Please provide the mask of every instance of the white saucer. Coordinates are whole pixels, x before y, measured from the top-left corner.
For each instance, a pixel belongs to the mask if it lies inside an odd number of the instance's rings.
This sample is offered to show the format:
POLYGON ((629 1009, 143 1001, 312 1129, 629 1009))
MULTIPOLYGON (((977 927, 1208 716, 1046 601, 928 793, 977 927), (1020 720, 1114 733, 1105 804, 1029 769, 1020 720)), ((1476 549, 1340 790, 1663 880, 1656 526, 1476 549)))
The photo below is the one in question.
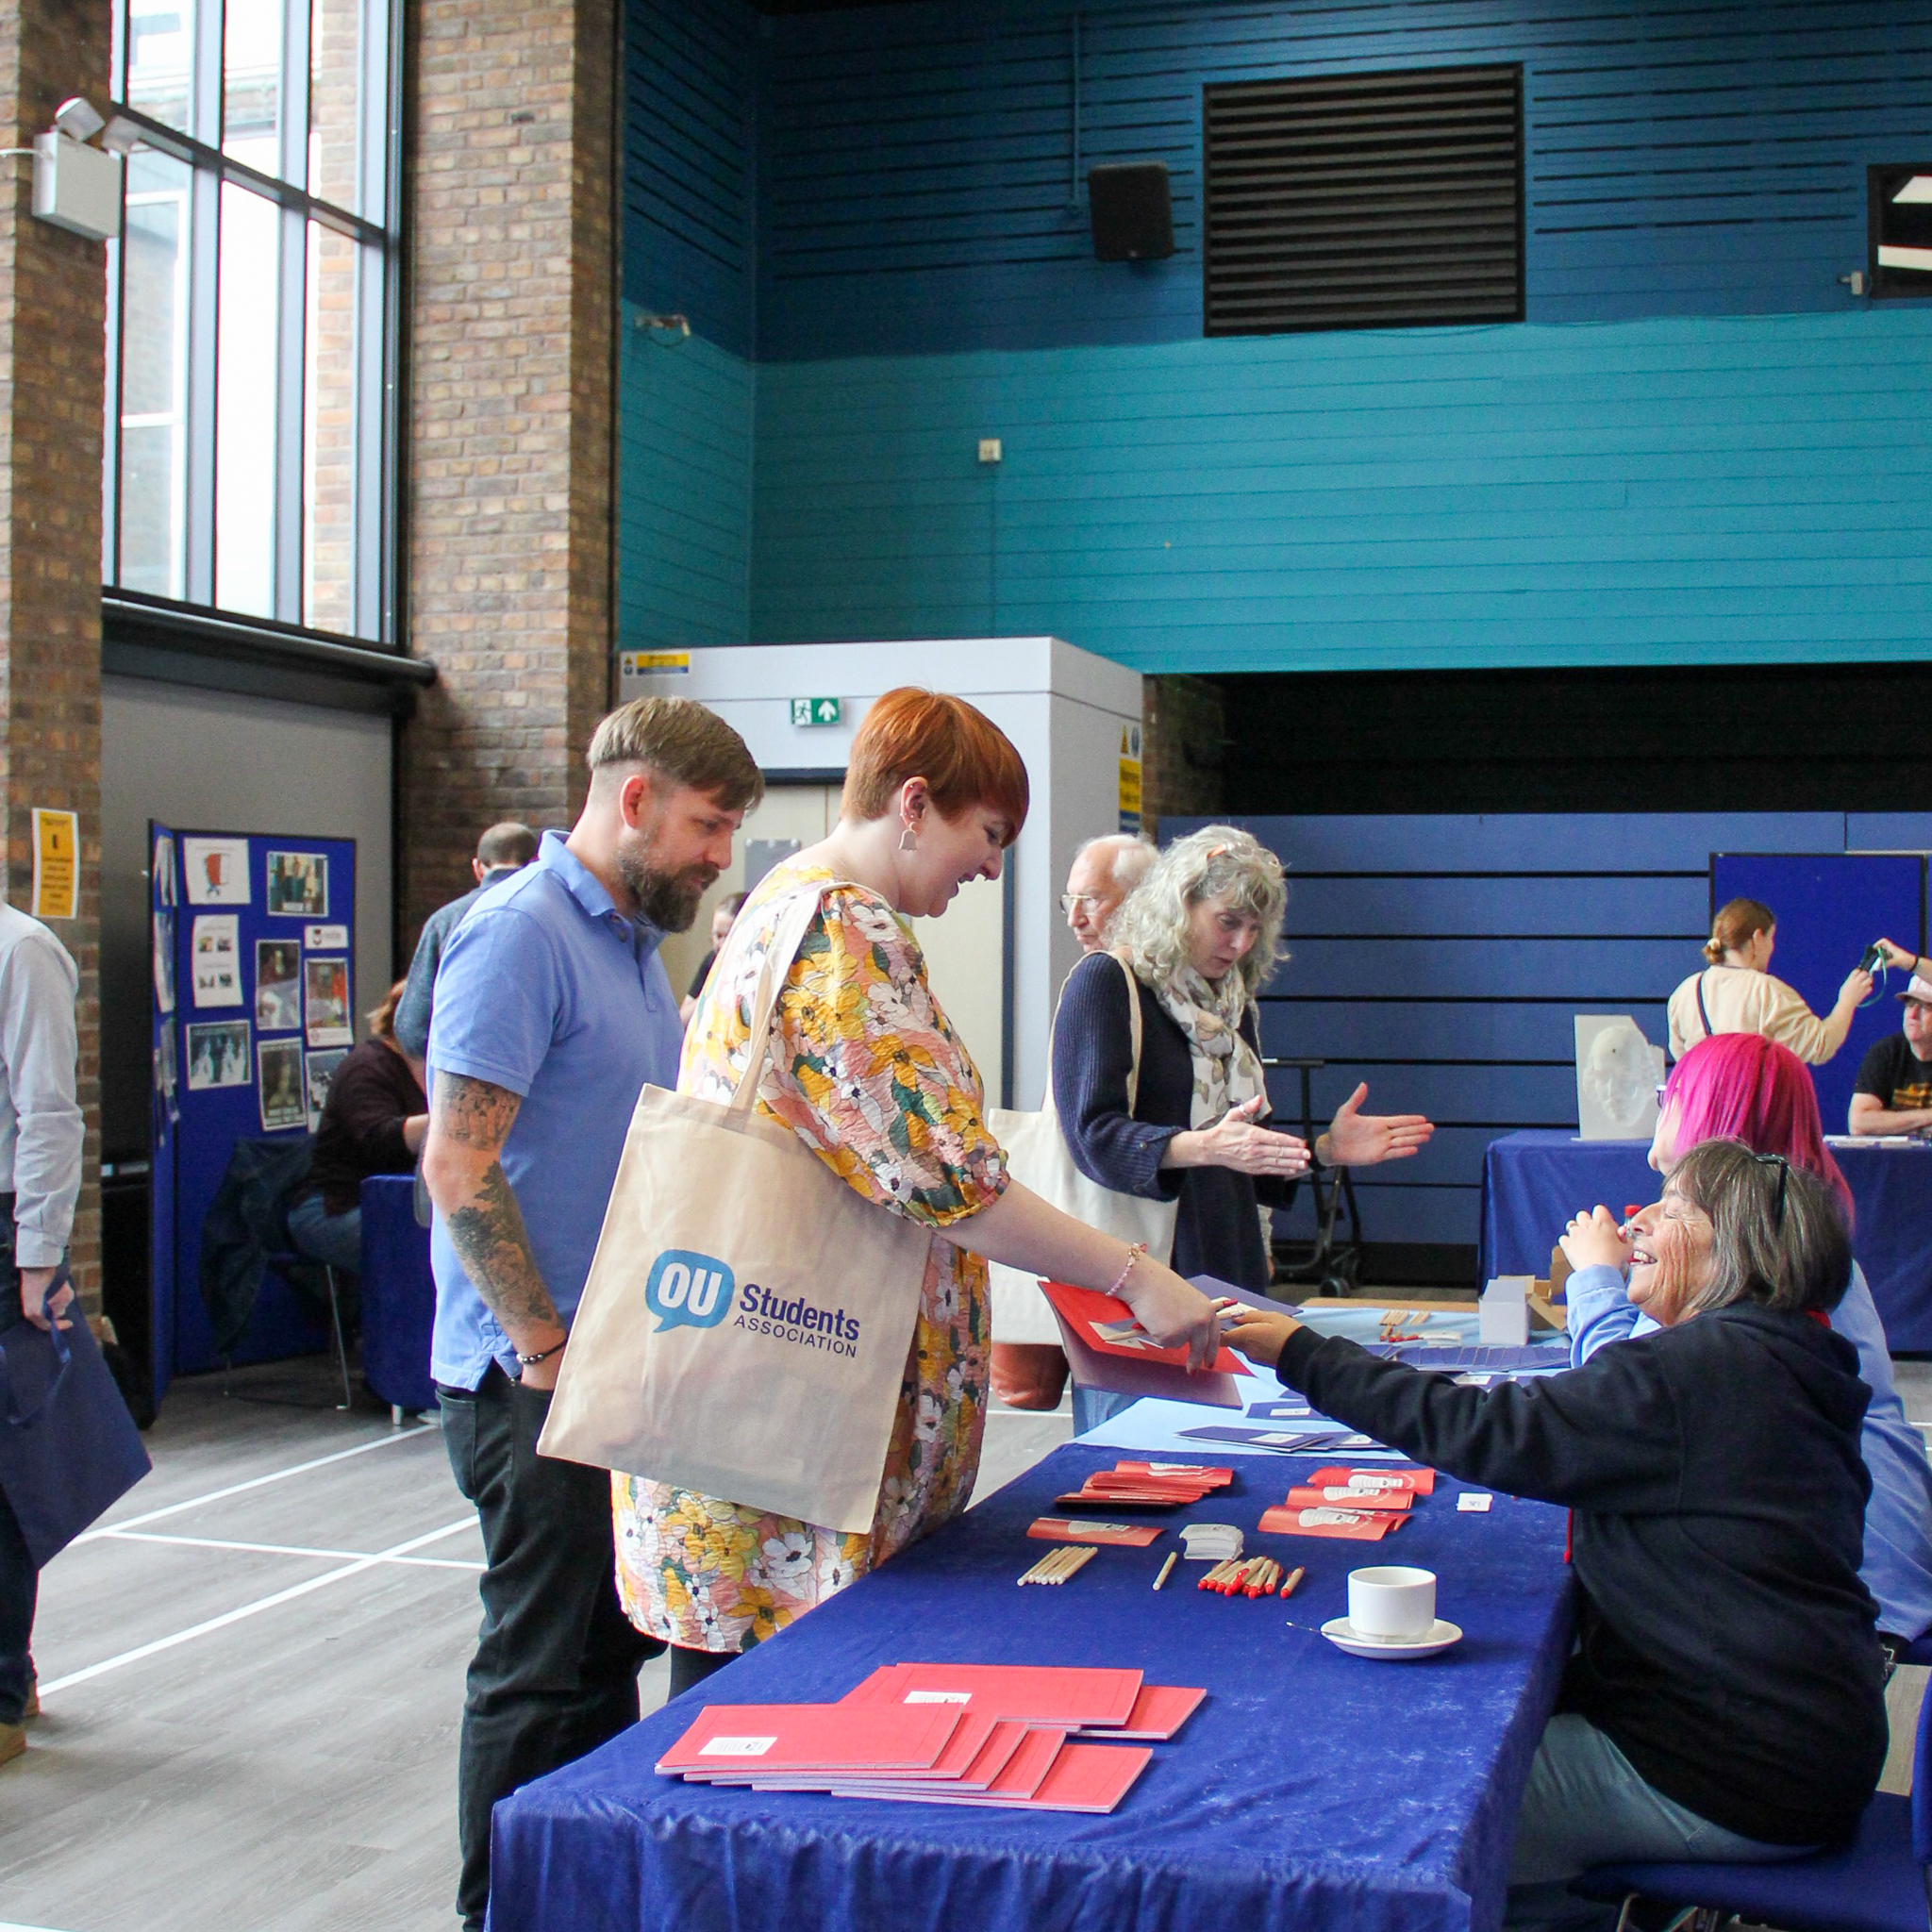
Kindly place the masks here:
POLYGON ((1345 1616, 1333 1619, 1323 1625, 1321 1633, 1347 1654, 1363 1657, 1392 1660, 1413 1660, 1436 1656, 1458 1641, 1464 1633, 1455 1624, 1439 1618, 1424 1637, 1413 1640, 1393 1640, 1357 1633, 1345 1616))

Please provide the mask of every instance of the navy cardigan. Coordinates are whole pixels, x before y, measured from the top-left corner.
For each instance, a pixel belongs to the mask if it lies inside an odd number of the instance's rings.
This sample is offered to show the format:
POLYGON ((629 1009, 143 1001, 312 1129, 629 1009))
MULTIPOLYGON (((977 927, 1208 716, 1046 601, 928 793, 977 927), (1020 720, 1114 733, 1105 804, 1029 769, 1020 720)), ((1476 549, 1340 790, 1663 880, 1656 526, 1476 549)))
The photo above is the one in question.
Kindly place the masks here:
MULTIPOLYGON (((1054 1103, 1074 1161, 1090 1178, 1116 1191, 1179 1202, 1172 1266, 1184 1276, 1207 1273, 1240 1287, 1266 1289, 1273 1274, 1261 1234, 1257 1207, 1287 1208, 1295 1196, 1294 1181, 1262 1180, 1224 1168, 1160 1169, 1169 1140, 1189 1127, 1193 1076, 1188 1037, 1137 979, 1143 1040, 1136 1108, 1127 1112, 1127 1082, 1132 1060, 1127 979, 1117 959, 1095 954, 1078 963, 1066 984, 1054 1033, 1052 1073, 1054 1103)), ((1252 1008, 1242 1029, 1258 1048, 1252 1008)))

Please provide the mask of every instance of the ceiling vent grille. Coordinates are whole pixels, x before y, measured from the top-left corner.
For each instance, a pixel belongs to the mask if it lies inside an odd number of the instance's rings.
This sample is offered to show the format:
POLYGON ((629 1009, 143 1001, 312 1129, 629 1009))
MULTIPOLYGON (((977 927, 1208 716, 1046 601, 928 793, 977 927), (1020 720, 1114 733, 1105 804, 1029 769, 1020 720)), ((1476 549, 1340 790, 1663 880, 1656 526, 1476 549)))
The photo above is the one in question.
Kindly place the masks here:
POLYGON ((1205 329, 1210 335, 1520 321, 1524 316, 1522 70, 1516 64, 1345 75, 1209 85, 1205 89, 1205 329))

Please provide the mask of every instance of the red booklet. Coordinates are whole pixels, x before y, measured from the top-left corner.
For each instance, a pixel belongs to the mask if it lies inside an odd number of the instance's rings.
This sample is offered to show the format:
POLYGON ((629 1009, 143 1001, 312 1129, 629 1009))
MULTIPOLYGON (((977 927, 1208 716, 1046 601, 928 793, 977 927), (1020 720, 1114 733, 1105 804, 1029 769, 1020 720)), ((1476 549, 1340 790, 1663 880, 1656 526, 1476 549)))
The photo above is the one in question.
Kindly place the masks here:
POLYGON ((1030 1724, 1067 1727, 1123 1725, 1128 1721, 1143 1679, 1139 1670, 1077 1667, 918 1663, 882 1666, 831 1708, 844 1710, 856 1705, 883 1705, 910 1707, 938 1706, 1030 1724))
POLYGON ((1436 1474, 1433 1469, 1406 1469, 1358 1468, 1337 1465, 1318 1469, 1305 1478, 1307 1485, 1313 1488, 1343 1486, 1364 1491, 1399 1491, 1425 1496, 1433 1494, 1436 1474))
POLYGON ((1105 1546, 1145 1547, 1164 1533, 1161 1526, 1042 1516, 1030 1524, 1027 1534, 1032 1539, 1077 1542, 1105 1546))
POLYGON ((1292 1487, 1286 1499, 1287 1507, 1298 1509, 1338 1507, 1349 1509, 1395 1513, 1408 1511, 1414 1493, 1406 1490, 1393 1491, 1357 1489, 1350 1485, 1322 1487, 1292 1487))
POLYGON ((1232 1485, 1235 1472, 1231 1467, 1127 1459, 1120 1461, 1111 1474, 1122 1476, 1147 1476, 1195 1483, 1207 1491, 1232 1485))
POLYGON ((1065 1731, 1019 1725, 1020 1742, 982 1790, 966 1785, 921 1786, 906 1782, 859 1784, 843 1782, 832 1788, 832 1795, 872 1797, 907 1801, 1013 1807, 1028 1805, 1046 1779, 1065 1746, 1065 1731))
MULTIPOLYGON (((1141 1326, 1126 1303, 1104 1292, 1042 1280, 1040 1286, 1063 1324, 1071 1326, 1085 1344, 1102 1355, 1143 1364, 1160 1364, 1186 1372, 1189 1357, 1185 1347, 1159 1348, 1141 1326)), ((1239 1356, 1224 1346, 1204 1373, 1247 1376, 1252 1373, 1239 1356)))
MULTIPOLYGON (((709 1776, 707 1781, 770 1790, 824 1790, 829 1782, 911 1784, 965 1784, 1000 1727, 1000 1720, 969 1712, 958 1718, 958 1725, 938 1760, 929 1768, 905 1772, 867 1771, 860 1779, 844 1773, 804 1773, 769 1776, 750 1771, 727 1776, 709 1776)), ((981 1782, 987 1784, 1004 1762, 1004 1757, 990 1767, 981 1782)), ((1010 1726, 1016 1733, 1024 1727, 1010 1726)))
POLYGON ((656 1765, 660 1774, 740 1779, 758 1774, 888 1772, 900 1774, 933 1772, 964 1715, 957 1703, 941 1705, 900 1706, 867 1714, 861 1723, 846 1705, 708 1706, 656 1765))
POLYGON ((1258 1527, 1264 1533, 1321 1537, 1376 1541, 1400 1527, 1406 1519, 1402 1514, 1370 1509, 1331 1507, 1301 1507, 1280 1505, 1271 1508, 1261 1516, 1258 1527))
POLYGON ((1143 1685, 1127 1722, 1119 1727, 1084 1727, 1081 1735, 1097 1740, 1109 1740, 1165 1741, 1173 1738, 1208 1695, 1204 1689, 1143 1685))

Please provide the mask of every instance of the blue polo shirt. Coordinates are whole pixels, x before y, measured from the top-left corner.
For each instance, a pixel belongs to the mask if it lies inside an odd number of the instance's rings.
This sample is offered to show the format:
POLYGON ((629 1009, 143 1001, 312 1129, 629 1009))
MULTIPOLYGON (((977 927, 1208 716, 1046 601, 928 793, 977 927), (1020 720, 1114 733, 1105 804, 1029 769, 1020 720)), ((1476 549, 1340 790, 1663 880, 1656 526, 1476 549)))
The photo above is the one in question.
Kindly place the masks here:
MULTIPOLYGON (((566 1324, 574 1314, 590 1269, 632 1112, 644 1084, 675 1088, 682 1041, 677 1001, 657 950, 661 933, 619 912, 608 892, 553 832, 545 832, 535 863, 487 888, 444 946, 435 981, 427 1059, 431 1069, 491 1083, 521 1095, 523 1103, 501 1154, 502 1168, 516 1196, 538 1268, 566 1324)), ((516 1376, 515 1350, 464 1272, 439 1212, 430 1241, 438 1298, 430 1364, 435 1380, 456 1388, 475 1389, 493 1359, 516 1376)))

